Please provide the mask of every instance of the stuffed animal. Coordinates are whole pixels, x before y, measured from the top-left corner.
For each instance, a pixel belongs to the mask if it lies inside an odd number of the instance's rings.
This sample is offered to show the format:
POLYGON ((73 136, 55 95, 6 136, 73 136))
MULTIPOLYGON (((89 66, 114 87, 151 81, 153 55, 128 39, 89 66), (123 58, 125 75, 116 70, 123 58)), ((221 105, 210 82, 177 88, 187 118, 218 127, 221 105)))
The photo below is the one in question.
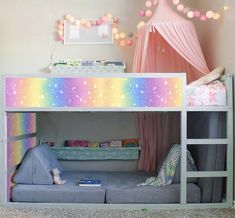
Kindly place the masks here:
POLYGON ((56 168, 52 170, 52 172, 53 180, 54 184, 61 185, 66 183, 66 180, 61 180, 60 173, 58 169, 56 168))
POLYGON ((214 81, 215 80, 219 79, 224 73, 225 69, 224 67, 219 67, 215 69, 208 74, 193 82, 188 85, 194 87, 196 86, 199 86, 206 85, 214 81))

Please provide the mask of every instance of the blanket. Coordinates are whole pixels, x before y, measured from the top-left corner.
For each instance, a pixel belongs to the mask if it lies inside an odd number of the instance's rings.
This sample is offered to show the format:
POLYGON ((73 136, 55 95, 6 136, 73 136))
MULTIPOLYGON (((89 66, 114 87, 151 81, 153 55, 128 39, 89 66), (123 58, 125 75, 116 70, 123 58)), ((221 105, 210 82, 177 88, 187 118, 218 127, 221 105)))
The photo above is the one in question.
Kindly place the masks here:
MULTIPOLYGON (((172 182, 175 174, 176 168, 180 160, 181 152, 181 146, 177 144, 176 144, 174 145, 173 145, 166 158, 163 164, 160 169, 159 173, 157 177, 153 177, 147 178, 147 179, 144 183, 138 184, 138 187, 143 186, 163 186, 170 185, 172 182)), ((195 163, 192 157, 190 152, 187 149, 187 158, 193 170, 197 170, 196 169, 195 163)))

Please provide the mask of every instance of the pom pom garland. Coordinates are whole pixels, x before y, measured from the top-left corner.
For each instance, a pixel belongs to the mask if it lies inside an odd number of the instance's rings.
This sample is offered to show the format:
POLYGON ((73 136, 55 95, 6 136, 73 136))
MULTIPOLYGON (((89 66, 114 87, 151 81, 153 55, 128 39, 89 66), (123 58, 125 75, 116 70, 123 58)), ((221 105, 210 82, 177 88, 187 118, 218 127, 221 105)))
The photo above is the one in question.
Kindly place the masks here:
POLYGON ((221 15, 218 13, 214 12, 211 10, 206 11, 206 12, 203 10, 199 10, 191 9, 182 3, 181 0, 172 0, 172 5, 173 3, 174 7, 175 5, 177 10, 184 13, 185 14, 187 14, 187 17, 191 19, 193 18, 197 18, 202 21, 206 21, 208 19, 212 19, 216 20, 220 19, 221 15))
POLYGON ((152 2, 148 0, 149 1, 146 1, 145 5, 148 9, 149 8, 152 6, 152 2))
MULTIPOLYGON (((57 36, 58 34, 58 40, 64 41, 64 20, 69 23, 76 26, 81 26, 89 28, 101 25, 108 21, 112 21, 112 33, 115 40, 120 40, 119 45, 124 48, 126 45, 131 46, 133 45, 134 41, 137 37, 132 32, 127 34, 119 31, 119 18, 115 17, 109 12, 97 19, 92 20, 82 19, 77 19, 69 14, 65 15, 63 20, 58 20, 56 24, 57 36)), ((183 4, 181 0, 171 0, 173 5, 176 7, 177 11, 184 13, 187 17, 191 19, 193 18, 197 18, 201 21, 206 21, 209 19, 218 20, 222 17, 220 14, 212 10, 204 10, 192 9, 186 5, 183 4)), ((145 6, 146 8, 139 11, 139 16, 144 18, 145 17, 149 19, 153 14, 152 7, 158 5, 159 0, 145 0, 145 6)), ((145 21, 140 21, 137 26, 137 30, 145 25, 145 21)), ((230 8, 227 5, 222 8, 226 11, 230 8)), ((102 35, 103 39, 107 37, 107 35, 102 35)))
POLYGON ((152 11, 151 10, 147 10, 146 12, 145 10, 145 16, 149 18, 152 16, 152 11))

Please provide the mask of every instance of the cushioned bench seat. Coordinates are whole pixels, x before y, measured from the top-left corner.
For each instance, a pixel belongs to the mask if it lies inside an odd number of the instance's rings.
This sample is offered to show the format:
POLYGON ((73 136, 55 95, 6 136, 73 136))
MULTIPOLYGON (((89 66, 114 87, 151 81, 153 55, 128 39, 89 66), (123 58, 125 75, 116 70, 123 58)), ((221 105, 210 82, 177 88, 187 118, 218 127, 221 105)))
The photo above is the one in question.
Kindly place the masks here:
POLYGON ((84 173, 74 172, 64 172, 62 178, 66 180, 66 184, 62 185, 33 185, 19 184, 14 187, 12 191, 12 200, 16 202, 32 202, 51 203, 49 202, 58 203, 105 203, 105 187, 79 187, 77 182, 81 179, 90 179, 91 177, 84 173))
MULTIPOLYGON (((67 171, 63 173, 62 178, 67 180, 66 185, 28 185, 18 184, 13 189, 12 196, 12 200, 16 202, 40 202, 44 203, 48 202, 61 203, 125 203, 154 203, 158 204, 163 203, 178 203, 180 200, 180 184, 174 184, 163 187, 137 187, 137 184, 144 182, 151 174, 143 172, 83 172, 67 171), (101 187, 79 187, 77 182, 81 179, 99 179, 103 182, 101 187)), ((200 188, 196 185, 192 183, 188 183, 188 202, 199 203, 201 199, 201 195, 200 188)))
MULTIPOLYGON (((149 187, 151 186, 143 187, 132 187, 127 185, 126 187, 121 186, 121 187, 117 185, 118 186, 110 187, 106 188, 106 202, 112 204, 133 204, 140 204, 138 203, 147 204, 167 204, 180 203, 180 184, 172 184, 167 186, 161 187, 149 187)), ((187 184, 187 202, 190 203, 200 203, 201 199, 201 193, 200 188, 196 185, 192 183, 188 183, 190 184, 187 184)))

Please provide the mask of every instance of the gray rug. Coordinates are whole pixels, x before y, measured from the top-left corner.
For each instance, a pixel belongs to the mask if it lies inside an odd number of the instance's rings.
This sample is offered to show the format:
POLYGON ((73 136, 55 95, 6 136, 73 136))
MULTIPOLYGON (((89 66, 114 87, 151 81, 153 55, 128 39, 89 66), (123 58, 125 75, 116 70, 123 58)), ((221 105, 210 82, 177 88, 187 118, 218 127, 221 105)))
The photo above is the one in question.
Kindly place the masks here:
POLYGON ((0 207, 0 217, 9 218, 40 218, 58 218, 62 217, 81 218, 137 218, 152 218, 150 217, 169 218, 173 217, 182 218, 194 218, 192 217, 201 218, 219 218, 223 217, 226 218, 230 218, 235 217, 235 210, 231 209, 212 209, 190 210, 137 210, 133 211, 119 210, 93 210, 59 209, 34 209, 30 208, 30 209, 24 208, 26 209, 10 208, 4 208, 0 207))

